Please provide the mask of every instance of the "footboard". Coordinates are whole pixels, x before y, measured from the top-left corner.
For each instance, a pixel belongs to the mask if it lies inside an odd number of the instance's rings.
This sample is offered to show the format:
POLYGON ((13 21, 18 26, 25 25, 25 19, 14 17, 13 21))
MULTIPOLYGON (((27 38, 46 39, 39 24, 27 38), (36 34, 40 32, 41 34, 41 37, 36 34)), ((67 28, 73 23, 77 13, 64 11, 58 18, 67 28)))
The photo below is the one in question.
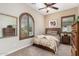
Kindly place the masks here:
POLYGON ((52 49, 51 49, 48 47, 41 45, 35 44, 34 42, 33 46, 35 46, 46 50, 54 53, 55 55, 55 51, 52 49))

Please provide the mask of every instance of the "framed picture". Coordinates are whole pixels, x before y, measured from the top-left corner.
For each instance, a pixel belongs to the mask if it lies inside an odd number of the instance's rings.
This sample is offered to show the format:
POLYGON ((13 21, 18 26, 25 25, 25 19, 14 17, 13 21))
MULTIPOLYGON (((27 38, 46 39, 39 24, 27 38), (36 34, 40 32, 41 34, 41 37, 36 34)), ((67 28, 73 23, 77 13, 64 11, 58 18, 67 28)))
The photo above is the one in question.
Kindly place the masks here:
POLYGON ((72 31, 72 24, 74 23, 75 19, 75 15, 71 15, 67 16, 61 17, 61 26, 62 32, 66 32, 71 33, 72 31))
POLYGON ((49 23, 49 28, 52 28, 57 27, 57 20, 50 20, 49 23))

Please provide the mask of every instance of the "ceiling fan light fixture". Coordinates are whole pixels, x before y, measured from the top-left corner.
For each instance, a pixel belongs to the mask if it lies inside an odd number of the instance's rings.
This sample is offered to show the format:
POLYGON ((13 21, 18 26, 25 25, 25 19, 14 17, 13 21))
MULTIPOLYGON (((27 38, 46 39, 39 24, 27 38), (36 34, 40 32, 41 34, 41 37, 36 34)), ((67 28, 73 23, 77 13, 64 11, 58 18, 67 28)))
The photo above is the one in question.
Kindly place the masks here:
POLYGON ((47 10, 51 10, 52 9, 48 7, 47 10))
POLYGON ((52 9, 48 7, 46 11, 47 13, 52 9))

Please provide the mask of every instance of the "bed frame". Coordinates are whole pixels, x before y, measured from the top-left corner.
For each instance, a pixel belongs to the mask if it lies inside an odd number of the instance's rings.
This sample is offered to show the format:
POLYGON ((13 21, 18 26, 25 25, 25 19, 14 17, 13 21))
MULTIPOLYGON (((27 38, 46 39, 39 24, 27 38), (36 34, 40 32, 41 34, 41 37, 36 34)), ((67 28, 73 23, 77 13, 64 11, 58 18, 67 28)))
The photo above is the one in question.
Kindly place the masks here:
POLYGON ((59 28, 46 28, 45 30, 45 34, 47 34, 47 32, 52 31, 50 32, 54 31, 57 31, 57 33, 60 37, 61 31, 61 29, 59 28))
MULTIPOLYGON (((56 51, 54 51, 54 50, 49 48, 45 46, 39 45, 34 43, 33 46, 35 46, 46 50, 54 53, 54 55, 56 51)), ((61 30, 60 28, 46 28, 45 33, 46 35, 47 33, 47 31, 57 31, 59 36, 60 36, 61 30)))
POLYGON ((55 55, 55 51, 52 49, 48 48, 48 47, 36 44, 34 44, 32 45, 43 49, 54 53, 55 55))

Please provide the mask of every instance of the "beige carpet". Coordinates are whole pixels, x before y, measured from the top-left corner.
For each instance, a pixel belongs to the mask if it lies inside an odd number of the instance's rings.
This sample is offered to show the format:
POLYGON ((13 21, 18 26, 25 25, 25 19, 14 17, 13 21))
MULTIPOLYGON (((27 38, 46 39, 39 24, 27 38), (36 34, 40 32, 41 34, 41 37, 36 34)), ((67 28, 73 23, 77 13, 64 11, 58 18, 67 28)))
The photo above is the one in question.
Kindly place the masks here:
POLYGON ((8 55, 9 56, 70 56, 71 54, 71 46, 67 45, 60 44, 60 45, 56 53, 57 54, 53 54, 53 53, 48 51, 34 46, 30 46, 17 51, 13 53, 8 55))
POLYGON ((71 46, 69 45, 60 44, 60 45, 55 55, 58 56, 71 56, 71 46))

